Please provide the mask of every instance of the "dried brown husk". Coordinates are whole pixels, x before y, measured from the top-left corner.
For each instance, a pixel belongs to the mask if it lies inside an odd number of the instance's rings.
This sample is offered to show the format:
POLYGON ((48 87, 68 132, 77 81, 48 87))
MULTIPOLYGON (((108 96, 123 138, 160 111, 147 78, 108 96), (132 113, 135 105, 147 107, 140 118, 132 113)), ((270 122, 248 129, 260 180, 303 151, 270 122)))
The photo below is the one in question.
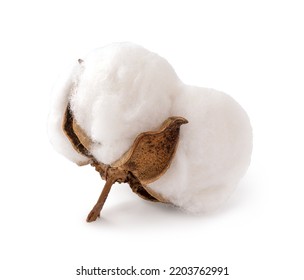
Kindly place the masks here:
POLYGON ((147 200, 163 202, 168 203, 169 201, 156 192, 151 189, 147 185, 159 179, 169 168, 177 148, 179 138, 180 126, 189 122, 181 117, 169 117, 161 126, 157 131, 150 131, 141 133, 137 136, 129 150, 120 158, 112 164, 107 165, 96 160, 93 156, 90 151, 93 142, 84 131, 77 123, 68 104, 63 121, 63 129, 75 150, 88 158, 88 162, 99 172, 102 178, 106 180, 106 184, 100 197, 87 219, 88 222, 94 221, 98 217, 113 183, 117 182, 121 183, 124 182, 128 183, 133 191, 141 197, 147 200))

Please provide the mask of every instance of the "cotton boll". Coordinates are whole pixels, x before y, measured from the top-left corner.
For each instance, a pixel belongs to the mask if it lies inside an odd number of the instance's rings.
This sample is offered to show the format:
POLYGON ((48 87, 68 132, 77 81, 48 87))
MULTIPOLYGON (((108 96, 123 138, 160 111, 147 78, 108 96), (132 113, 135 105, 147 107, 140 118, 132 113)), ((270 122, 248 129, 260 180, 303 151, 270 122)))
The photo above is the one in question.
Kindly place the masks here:
POLYGON ((70 142, 64 133, 63 134, 62 126, 64 114, 67 106, 69 97, 72 92, 75 85, 75 81, 79 74, 79 65, 74 64, 69 66, 68 66, 64 72, 59 78, 56 84, 53 89, 53 93, 51 105, 51 109, 48 118, 48 133, 50 141, 53 145, 56 150, 70 160, 80 165, 87 163, 87 158, 76 152, 72 146, 70 142))
POLYGON ((184 89, 175 99, 172 111, 175 115, 181 115, 188 119, 189 123, 181 129, 180 142, 172 166, 163 177, 153 183, 151 187, 174 204, 192 212, 199 212, 211 210, 217 207, 228 198, 239 180, 244 174, 249 166, 252 147, 252 135, 250 123, 247 115, 240 105, 227 95, 214 90, 189 86, 184 86, 184 89))
POLYGON ((212 210, 222 204, 230 195, 249 166, 252 148, 252 135, 251 126, 247 114, 236 101, 224 93, 215 90, 185 85, 179 79, 170 64, 163 58, 139 46, 129 43, 117 43, 93 51, 79 63, 72 68, 65 81, 58 84, 55 90, 56 94, 49 120, 49 130, 51 140, 57 150, 76 163, 87 163, 87 158, 77 153, 73 148, 62 129, 62 121, 67 105, 70 104, 75 120, 93 142, 89 150, 96 160, 109 165, 117 160, 130 148, 138 134, 156 129, 170 116, 182 116, 190 122, 181 127, 179 144, 171 166, 163 176, 147 186, 154 192, 176 205, 190 212, 200 212, 212 210))
POLYGON ((156 54, 136 45, 127 43, 113 44, 94 51, 87 56, 81 66, 82 71, 73 94, 70 100, 73 112, 78 123, 92 139, 95 143, 91 151, 95 158, 104 163, 111 163, 119 158, 132 144, 137 135, 144 131, 155 129, 167 118, 171 115, 172 101, 178 93, 179 87, 181 83, 174 71, 167 61, 156 54))

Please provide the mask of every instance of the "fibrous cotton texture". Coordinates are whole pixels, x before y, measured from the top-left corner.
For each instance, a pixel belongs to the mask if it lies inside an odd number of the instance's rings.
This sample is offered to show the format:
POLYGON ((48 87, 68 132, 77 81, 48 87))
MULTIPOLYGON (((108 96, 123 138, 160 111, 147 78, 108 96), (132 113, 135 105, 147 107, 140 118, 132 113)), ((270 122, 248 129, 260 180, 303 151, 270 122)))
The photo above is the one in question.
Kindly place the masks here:
POLYGON ((53 101, 49 118, 49 134, 51 142, 60 153, 79 165, 86 164, 89 160, 84 156, 76 152, 64 133, 62 127, 63 117, 68 103, 78 124, 93 142, 90 152, 97 160, 106 164, 111 164, 121 157, 130 147, 138 134, 157 129, 169 116, 180 116, 186 118, 189 123, 183 126, 180 132, 180 140, 171 166, 163 176, 148 187, 173 204, 191 212, 202 212, 216 208, 227 199, 249 166, 252 148, 252 133, 248 116, 241 106, 227 94, 211 89, 186 85, 179 78, 171 66, 164 58, 141 47, 130 43, 116 43, 93 51, 69 69, 55 87, 53 101))

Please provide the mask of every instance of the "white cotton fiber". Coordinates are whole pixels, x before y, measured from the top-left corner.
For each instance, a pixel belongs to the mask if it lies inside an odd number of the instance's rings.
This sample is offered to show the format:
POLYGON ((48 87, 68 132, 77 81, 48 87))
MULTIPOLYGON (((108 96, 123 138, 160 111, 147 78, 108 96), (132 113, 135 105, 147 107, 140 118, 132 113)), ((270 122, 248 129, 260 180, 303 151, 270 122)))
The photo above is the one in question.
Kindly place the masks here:
POLYGON ((88 161, 87 158, 76 152, 74 148, 72 147, 70 142, 66 136, 63 132, 62 127, 63 118, 68 102, 70 95, 74 88, 75 84, 75 80, 77 79, 79 72, 79 64, 75 65, 69 66, 59 78, 53 90, 53 98, 51 104, 51 109, 49 114, 48 123, 48 133, 50 141, 58 152, 62 154, 72 161, 80 165, 84 164, 88 161))
POLYGON ((215 208, 225 201, 246 171, 249 165, 252 147, 252 136, 250 123, 246 113, 232 98, 225 94, 214 90, 185 85, 179 79, 173 69, 167 61, 159 56, 139 46, 128 43, 116 43, 91 52, 82 62, 74 67, 66 81, 55 89, 56 95, 54 105, 49 118, 49 128, 51 140, 57 150, 73 161, 79 164, 84 163, 86 159, 74 151, 62 130, 61 124, 66 105, 70 102, 74 117, 86 133, 94 142, 91 152, 98 161, 109 164, 120 158, 132 144, 135 138, 139 133, 157 129, 165 119, 171 116, 181 116, 187 119, 189 123, 181 127, 180 140, 176 154, 169 170, 158 180, 148 186, 178 206, 192 212, 206 211, 215 208))
POLYGON ((167 61, 141 47, 131 44, 125 43, 123 44, 114 44, 94 51, 88 55, 80 66, 81 72, 77 82, 77 86, 71 94, 70 99, 72 110, 79 124, 96 143, 92 151, 95 158, 105 163, 110 164, 122 155, 132 144, 138 134, 145 131, 158 128, 161 123, 171 115, 171 107, 176 94, 182 84, 172 68, 167 61))
POLYGON ((198 212, 210 210, 218 206, 225 201, 231 192, 236 186, 238 181, 244 174, 249 166, 252 146, 252 139, 251 128, 248 117, 243 109, 232 98, 225 94, 211 89, 202 88, 185 85, 181 93, 175 100, 172 111, 174 115, 180 115, 186 118, 190 122, 181 128, 181 134, 179 146, 172 166, 162 178, 152 184, 153 189, 167 198, 175 204, 192 212, 198 212))

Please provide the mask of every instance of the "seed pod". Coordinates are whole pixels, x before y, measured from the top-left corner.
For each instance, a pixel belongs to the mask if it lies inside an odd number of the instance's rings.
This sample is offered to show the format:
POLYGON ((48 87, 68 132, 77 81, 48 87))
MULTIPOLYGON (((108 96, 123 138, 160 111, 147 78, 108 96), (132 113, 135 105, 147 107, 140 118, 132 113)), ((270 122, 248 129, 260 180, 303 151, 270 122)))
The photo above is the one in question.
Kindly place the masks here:
POLYGON ((85 133, 77 123, 74 118, 69 105, 68 104, 65 114, 63 124, 63 130, 76 151, 87 157, 92 166, 99 172, 102 178, 107 181, 97 202, 87 217, 88 222, 95 221, 99 216, 105 201, 112 186, 116 182, 122 183, 125 182, 129 183, 131 189, 141 197, 148 200, 163 202, 169 202, 156 192, 151 190, 147 185, 159 179, 169 168, 174 156, 177 146, 179 138, 180 126, 189 122, 181 117, 169 117, 161 126, 157 131, 144 132, 138 135, 129 149, 123 156, 109 166, 105 164, 97 161, 90 152, 90 148, 93 142, 85 133))

